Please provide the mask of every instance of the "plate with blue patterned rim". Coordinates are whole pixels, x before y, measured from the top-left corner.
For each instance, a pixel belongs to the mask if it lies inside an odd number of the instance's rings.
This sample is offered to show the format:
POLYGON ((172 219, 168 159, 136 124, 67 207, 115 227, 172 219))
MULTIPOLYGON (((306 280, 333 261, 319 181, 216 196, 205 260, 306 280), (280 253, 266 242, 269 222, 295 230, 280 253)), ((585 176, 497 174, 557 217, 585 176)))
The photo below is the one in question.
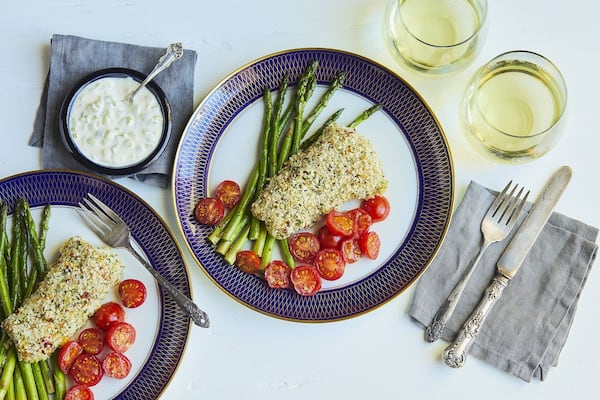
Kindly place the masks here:
MULTIPOLYGON (((48 203, 51 207, 51 215, 46 245, 45 255, 49 263, 57 259, 59 245, 71 236, 79 236, 93 244, 102 245, 101 241, 83 223, 74 209, 78 203, 87 193, 91 193, 117 212, 131 228, 133 238, 153 266, 174 285, 189 296, 190 290, 188 271, 179 247, 166 223, 140 198, 125 188, 109 180, 84 173, 54 170, 44 170, 24 173, 0 180, 0 199, 8 205, 10 214, 18 199, 26 198, 37 222, 43 209, 48 203)), ((147 287, 147 299, 139 308, 127 309, 125 319, 137 329, 136 341, 126 354, 132 363, 132 370, 127 378, 120 380, 104 377, 100 383, 92 388, 96 398, 138 399, 142 400, 157 399, 166 388, 178 366, 186 346, 190 328, 189 319, 169 296, 163 293, 151 276, 126 250, 115 249, 125 266, 124 277, 140 279, 147 287)), ((106 301, 118 301, 116 292, 108 295, 106 301)))
MULTIPOLYGON (((296 49, 268 55, 238 69, 216 86, 205 98, 192 115, 181 137, 174 164, 172 191, 178 222, 186 242, 200 266, 214 283, 237 301, 259 312, 282 319, 306 322, 325 322, 355 317, 386 303, 410 286, 427 267, 439 249, 447 230, 452 210, 454 185, 452 160, 446 139, 438 120, 420 95, 403 79, 382 65, 359 55, 333 49, 296 49), (289 73, 292 93, 299 76, 312 61, 317 61, 317 86, 305 109, 305 114, 309 112, 339 72, 345 71, 345 79, 313 126, 315 130, 337 109, 344 108, 339 124, 347 124, 368 107, 378 103, 382 106, 381 110, 359 125, 356 130, 371 141, 380 159, 389 184, 386 194, 391 204, 391 212, 386 220, 375 224, 373 228, 381 238, 381 249, 377 260, 362 260, 347 266, 343 278, 332 282, 324 281, 322 290, 312 296, 300 296, 292 290, 270 289, 261 277, 246 274, 223 260, 206 238, 212 228, 197 224, 193 217, 194 204, 202 197, 210 196, 221 180, 230 179, 244 186, 256 161, 265 108, 262 96, 265 88, 271 89, 274 97, 284 75, 289 73)), ((340 208, 356 207, 358 202, 349 202, 340 208)))

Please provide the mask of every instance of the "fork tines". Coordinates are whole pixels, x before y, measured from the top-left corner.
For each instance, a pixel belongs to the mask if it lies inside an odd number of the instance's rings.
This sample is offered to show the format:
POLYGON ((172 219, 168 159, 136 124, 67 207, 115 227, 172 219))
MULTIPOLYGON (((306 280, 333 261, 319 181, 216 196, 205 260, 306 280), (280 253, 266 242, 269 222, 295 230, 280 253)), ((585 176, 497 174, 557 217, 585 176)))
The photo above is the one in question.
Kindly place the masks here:
POLYGON ((499 220, 499 222, 503 222, 507 225, 511 224, 519 215, 526 202, 530 192, 528 189, 523 198, 519 201, 525 188, 522 185, 519 191, 515 194, 519 186, 518 184, 514 185, 511 179, 500 194, 496 198, 491 207, 493 211, 492 216, 494 217, 499 213, 501 213, 499 220))
POLYGON ((96 234, 103 235, 110 231, 111 227, 121 222, 120 217, 111 209, 90 193, 88 193, 87 196, 82 199, 82 201, 78 202, 79 207, 77 210, 81 217, 96 234))

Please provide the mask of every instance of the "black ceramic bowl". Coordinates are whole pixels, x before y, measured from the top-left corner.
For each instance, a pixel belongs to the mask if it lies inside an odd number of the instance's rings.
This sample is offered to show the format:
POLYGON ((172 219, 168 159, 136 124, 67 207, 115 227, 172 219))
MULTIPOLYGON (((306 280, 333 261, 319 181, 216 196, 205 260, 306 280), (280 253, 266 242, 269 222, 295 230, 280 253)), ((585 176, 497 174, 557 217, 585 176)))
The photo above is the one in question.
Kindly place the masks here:
POLYGON ((59 126, 62 139, 67 149, 77 161, 88 168, 107 175, 128 175, 136 173, 147 167, 162 154, 170 138, 172 122, 171 108, 166 96, 160 87, 151 80, 146 87, 154 96, 158 102, 163 117, 162 132, 157 144, 149 154, 143 158, 129 164, 114 166, 104 163, 99 163, 88 156, 79 147, 71 134, 70 121, 71 112, 78 97, 85 88, 92 83, 104 78, 131 78, 140 83, 147 77, 138 71, 122 68, 112 68, 97 71, 87 76, 77 83, 66 97, 62 105, 59 116, 59 126))

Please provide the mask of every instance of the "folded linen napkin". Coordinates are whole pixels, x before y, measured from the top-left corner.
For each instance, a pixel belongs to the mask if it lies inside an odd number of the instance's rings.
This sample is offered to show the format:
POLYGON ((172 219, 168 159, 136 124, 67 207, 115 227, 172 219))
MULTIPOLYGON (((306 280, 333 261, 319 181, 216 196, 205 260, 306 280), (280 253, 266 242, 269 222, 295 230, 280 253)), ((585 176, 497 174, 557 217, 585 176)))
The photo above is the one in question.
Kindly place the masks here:
MULTIPOLYGON (((485 361, 526 381, 536 378, 544 381, 550 368, 556 365, 572 324, 580 294, 596 255, 598 229, 555 212, 550 217, 518 272, 506 288, 483 326, 470 351, 470 355, 485 361)), ((429 325, 438 309, 477 254, 482 244, 481 220, 498 193, 471 181, 453 217, 445 240, 436 257, 418 282, 409 310, 409 316, 422 327, 429 325)), ((485 252, 442 336, 443 340, 453 341, 463 324, 477 305, 496 272, 496 262, 532 206, 529 202, 522 212, 516 227, 504 241, 492 244, 485 252)))
MULTIPOLYGON (((76 161, 66 149, 61 140, 58 121, 61 106, 64 99, 77 82, 92 72, 107 68, 118 67, 129 68, 145 74, 150 73, 161 56, 165 53, 168 43, 162 48, 146 47, 129 44, 87 39, 82 37, 54 34, 51 41, 50 67, 36 115, 32 134, 29 141, 30 146, 42 147, 42 164, 44 168, 68 169, 92 172, 76 161)), ((132 178, 162 187, 168 187, 169 183, 173 160, 179 138, 193 110, 193 93, 194 73, 197 56, 196 52, 186 49, 182 57, 161 73, 154 80, 166 94, 172 109, 172 134, 163 154, 145 169, 131 176, 132 178)))

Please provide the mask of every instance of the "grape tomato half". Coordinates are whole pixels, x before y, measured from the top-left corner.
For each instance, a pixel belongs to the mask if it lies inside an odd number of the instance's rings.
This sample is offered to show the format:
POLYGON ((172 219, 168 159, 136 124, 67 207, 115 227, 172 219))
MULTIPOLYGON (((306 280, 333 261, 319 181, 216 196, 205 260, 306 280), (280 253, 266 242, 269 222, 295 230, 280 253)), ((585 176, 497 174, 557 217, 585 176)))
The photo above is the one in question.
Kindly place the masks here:
POLYGON ((77 357, 70 368, 68 373, 77 384, 82 384, 88 386, 93 386, 99 383, 103 375, 103 371, 101 363, 97 357, 93 355, 85 353, 83 353, 77 357))
POLYGON ((302 231, 304 232, 299 232, 292 235, 288 238, 288 242, 290 251, 295 260, 304 263, 311 263, 317 253, 320 249, 320 243, 318 237, 311 233, 302 231))
POLYGON ((221 201, 226 209, 230 209, 234 207, 239 202, 241 194, 241 189, 239 185, 234 181, 230 180, 225 180, 220 182, 215 191, 215 197, 221 201))
POLYGON ((126 322, 122 321, 111 324, 106 334, 106 342, 111 349, 116 352, 123 353, 127 351, 134 343, 136 339, 136 331, 134 327, 130 324, 126 322))
POLYGON ((130 308, 136 308, 140 306, 145 302, 147 294, 147 290, 143 282, 139 280, 130 278, 125 280, 121 281, 118 287, 118 291, 120 298, 121 302, 125 307, 130 308))
POLYGON ((214 226, 220 223, 224 217, 225 212, 225 208, 223 202, 216 198, 207 197, 199 200, 196 204, 194 210, 194 216, 197 222, 204 225, 214 226))
POLYGON ((315 294, 321 289, 322 285, 321 279, 317 270, 313 265, 305 264, 307 265, 301 265, 296 267, 292 270, 290 278, 297 293, 304 296, 310 296, 315 294))
POLYGON ((318 271, 322 278, 330 281, 339 279, 344 273, 346 265, 342 252, 337 249, 327 248, 317 252, 314 263, 318 271))

